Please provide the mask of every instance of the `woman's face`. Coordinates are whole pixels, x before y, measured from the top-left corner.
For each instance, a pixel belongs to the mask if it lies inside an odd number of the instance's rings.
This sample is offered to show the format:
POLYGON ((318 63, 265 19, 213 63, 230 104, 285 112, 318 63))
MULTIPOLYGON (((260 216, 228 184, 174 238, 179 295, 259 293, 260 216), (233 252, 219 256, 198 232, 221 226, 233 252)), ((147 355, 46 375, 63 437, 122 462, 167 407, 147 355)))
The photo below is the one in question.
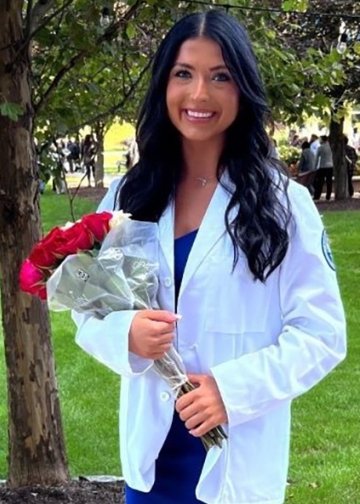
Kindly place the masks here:
POLYGON ((224 140, 225 132, 234 121, 238 113, 239 105, 239 91, 224 61, 220 47, 216 42, 204 37, 193 38, 182 43, 169 76, 166 94, 166 101, 169 118, 185 140, 196 142, 212 140, 224 140))

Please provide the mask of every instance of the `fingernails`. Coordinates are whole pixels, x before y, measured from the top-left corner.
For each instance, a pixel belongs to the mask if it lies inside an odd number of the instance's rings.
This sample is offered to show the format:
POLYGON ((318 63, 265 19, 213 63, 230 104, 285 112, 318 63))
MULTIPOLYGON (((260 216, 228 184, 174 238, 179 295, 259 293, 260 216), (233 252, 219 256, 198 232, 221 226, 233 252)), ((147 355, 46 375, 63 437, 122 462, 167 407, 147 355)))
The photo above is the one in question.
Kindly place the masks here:
POLYGON ((182 319, 182 315, 178 314, 174 314, 176 319, 177 320, 181 320, 182 319))

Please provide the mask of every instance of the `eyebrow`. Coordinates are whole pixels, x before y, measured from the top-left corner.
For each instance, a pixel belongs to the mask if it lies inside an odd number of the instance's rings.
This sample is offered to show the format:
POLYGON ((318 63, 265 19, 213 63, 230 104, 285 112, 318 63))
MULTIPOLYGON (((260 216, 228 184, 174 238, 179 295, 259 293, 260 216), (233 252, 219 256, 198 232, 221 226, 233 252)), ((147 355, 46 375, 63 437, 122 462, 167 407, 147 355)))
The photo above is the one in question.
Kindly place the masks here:
MULTIPOLYGON (((185 63, 180 62, 176 62, 175 61, 174 66, 179 66, 190 69, 194 70, 194 68, 192 65, 185 63)), ((226 65, 218 65, 209 69, 211 70, 209 71, 225 70, 229 71, 226 65)))

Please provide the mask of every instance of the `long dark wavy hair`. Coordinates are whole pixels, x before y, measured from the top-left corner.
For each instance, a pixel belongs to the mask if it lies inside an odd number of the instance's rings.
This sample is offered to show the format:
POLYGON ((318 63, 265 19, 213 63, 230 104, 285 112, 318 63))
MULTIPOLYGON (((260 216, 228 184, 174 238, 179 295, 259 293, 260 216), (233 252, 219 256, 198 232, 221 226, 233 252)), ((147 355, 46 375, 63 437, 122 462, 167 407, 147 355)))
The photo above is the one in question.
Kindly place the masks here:
POLYGON ((202 36, 217 42, 221 48, 225 63, 240 92, 239 113, 227 132, 224 150, 219 163, 218 176, 220 181, 220 166, 226 166, 232 184, 230 201, 225 213, 225 224, 234 246, 234 266, 239 258, 239 248, 246 255, 249 268, 255 278, 264 281, 283 259, 288 246, 288 225, 290 218, 290 205, 287 195, 288 180, 271 156, 271 148, 265 125, 268 109, 264 89, 250 41, 246 32, 236 19, 217 9, 188 15, 175 24, 160 44, 153 63, 150 84, 141 109, 137 125, 137 138, 140 160, 125 176, 118 189, 118 206, 138 220, 158 221, 169 202, 173 198, 183 165, 183 158, 180 135, 169 119, 166 104, 166 91, 169 75, 181 45, 185 40, 202 36), (230 223, 230 212, 234 207, 238 208, 236 218, 230 223))

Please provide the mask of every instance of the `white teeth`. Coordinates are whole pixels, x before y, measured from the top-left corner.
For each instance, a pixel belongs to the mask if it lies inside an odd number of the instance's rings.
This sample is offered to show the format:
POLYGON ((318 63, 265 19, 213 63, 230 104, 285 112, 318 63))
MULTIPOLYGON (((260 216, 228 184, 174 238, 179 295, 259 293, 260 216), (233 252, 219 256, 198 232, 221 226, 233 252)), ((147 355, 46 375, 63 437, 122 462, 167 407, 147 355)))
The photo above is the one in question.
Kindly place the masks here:
POLYGON ((211 112, 199 112, 187 110, 186 112, 188 116, 196 118, 209 118, 213 116, 213 113, 211 112))

